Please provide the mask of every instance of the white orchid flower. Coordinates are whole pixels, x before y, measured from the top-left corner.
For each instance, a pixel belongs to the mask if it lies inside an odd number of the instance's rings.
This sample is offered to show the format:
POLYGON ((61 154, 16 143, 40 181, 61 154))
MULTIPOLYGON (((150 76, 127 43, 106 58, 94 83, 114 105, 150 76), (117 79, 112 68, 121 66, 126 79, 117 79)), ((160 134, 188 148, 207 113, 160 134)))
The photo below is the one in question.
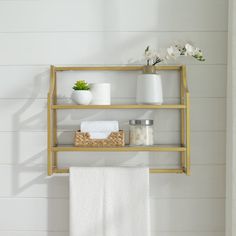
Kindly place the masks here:
POLYGON ((180 56, 180 51, 178 50, 179 49, 173 46, 169 46, 171 47, 167 48, 167 52, 170 57, 175 59, 180 56))
POLYGON ((176 59, 181 56, 190 56, 201 62, 205 61, 205 58, 203 57, 203 53, 200 48, 195 47, 188 42, 188 43, 177 44, 179 43, 173 44, 169 47, 167 49, 155 51, 152 50, 151 51, 149 46, 146 47, 144 55, 146 59, 147 65, 155 65, 161 62, 165 62, 168 60, 172 59, 176 59))
POLYGON ((196 49, 191 45, 188 43, 185 45, 186 52, 186 56, 187 55, 193 56, 196 49))
POLYGON ((202 53, 200 49, 198 48, 197 47, 194 51, 194 55, 202 55, 202 53))

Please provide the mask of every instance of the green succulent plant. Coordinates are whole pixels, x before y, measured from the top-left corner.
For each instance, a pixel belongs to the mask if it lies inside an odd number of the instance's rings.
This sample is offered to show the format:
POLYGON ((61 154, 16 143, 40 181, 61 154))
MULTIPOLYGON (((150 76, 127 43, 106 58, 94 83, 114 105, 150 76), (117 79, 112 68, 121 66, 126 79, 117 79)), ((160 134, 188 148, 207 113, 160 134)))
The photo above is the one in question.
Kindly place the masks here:
POLYGON ((83 80, 80 80, 76 81, 76 82, 73 87, 74 90, 89 90, 90 88, 88 83, 83 80))

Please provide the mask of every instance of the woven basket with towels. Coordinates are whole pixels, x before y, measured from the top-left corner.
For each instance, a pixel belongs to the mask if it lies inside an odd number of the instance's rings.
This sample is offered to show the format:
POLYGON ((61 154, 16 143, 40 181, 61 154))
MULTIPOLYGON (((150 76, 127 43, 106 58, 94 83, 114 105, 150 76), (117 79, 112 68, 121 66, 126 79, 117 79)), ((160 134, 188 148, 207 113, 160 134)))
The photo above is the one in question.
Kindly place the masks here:
POLYGON ((81 123, 81 125, 80 130, 76 131, 75 136, 75 146, 88 147, 117 147, 124 146, 125 144, 124 130, 119 130, 119 126, 118 121, 85 121, 81 123))

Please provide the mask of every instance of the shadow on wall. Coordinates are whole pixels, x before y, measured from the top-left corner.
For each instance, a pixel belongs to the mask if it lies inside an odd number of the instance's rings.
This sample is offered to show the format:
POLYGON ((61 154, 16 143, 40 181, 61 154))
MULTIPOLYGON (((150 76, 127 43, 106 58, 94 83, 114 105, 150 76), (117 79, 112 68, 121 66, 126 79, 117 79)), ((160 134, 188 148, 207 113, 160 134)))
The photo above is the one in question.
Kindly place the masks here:
POLYGON ((36 99, 37 91, 40 91, 42 84, 42 80, 49 80, 49 72, 48 70, 38 75, 34 79, 34 86, 35 90, 33 90, 30 97, 34 97, 34 99, 28 99, 26 103, 14 114, 12 120, 12 126, 14 131, 15 129, 14 137, 12 140, 12 158, 16 167, 13 174, 12 183, 12 191, 13 195, 17 195, 24 191, 28 187, 33 184, 37 184, 41 182, 44 175, 42 172, 42 164, 43 166, 42 160, 45 155, 46 157, 46 148, 25 161, 21 162, 19 159, 19 154, 21 150, 20 141, 21 137, 20 136, 20 130, 30 130, 30 124, 34 123, 36 126, 42 122, 41 118, 43 114, 42 111, 25 120, 22 120, 22 115, 28 110, 30 106, 32 106, 36 99), (21 186, 20 182, 21 172, 38 172, 41 174, 36 178, 34 179, 22 186, 21 186))
MULTIPOLYGON (((34 197, 43 198, 47 197, 47 211, 45 211, 45 219, 47 219, 47 227, 44 231, 61 231, 63 236, 67 235, 69 223, 68 199, 69 191, 68 177, 48 177, 46 172, 47 168, 46 164, 47 156, 47 151, 46 146, 40 151, 23 162, 19 158, 19 154, 21 150, 20 141, 21 138, 19 130, 31 131, 31 124, 34 124, 34 127, 39 127, 38 131, 42 132, 41 128, 46 126, 46 123, 42 125, 42 120, 46 121, 46 101, 44 98, 45 104, 44 110, 37 113, 25 120, 22 118, 25 112, 27 112, 37 99, 36 96, 42 85, 45 80, 49 81, 49 70, 39 74, 34 79, 34 89, 31 94, 32 99, 28 99, 26 103, 14 114, 12 121, 12 126, 16 131, 12 140, 12 160, 14 160, 15 167, 12 176, 12 194, 16 196, 26 192, 28 188, 37 189, 33 194, 34 197), (21 179, 27 176, 27 181, 22 185, 21 179)), ((107 154, 101 153, 89 153, 90 157, 88 158, 88 153, 84 154, 72 153, 63 164, 67 166, 72 163, 74 165, 78 165, 78 161, 75 159, 80 155, 81 160, 79 164, 81 165, 88 166, 102 165, 109 166, 111 165, 118 166, 126 165, 131 166, 142 166, 152 164, 158 163, 152 160, 155 157, 159 157, 159 153, 152 153, 148 154, 148 158, 136 153, 122 153, 122 157, 119 153, 111 153, 107 154)), ((128 50, 129 51, 133 44, 137 42, 144 42, 144 48, 149 41, 148 34, 137 34, 138 38, 136 37, 131 39, 123 44, 113 45, 110 44, 109 33, 104 33, 104 44, 101 49, 101 54, 105 54, 103 49, 107 48, 111 51, 106 52, 116 57, 116 53, 128 50)), ((73 135, 71 132, 71 126, 66 127, 67 131, 60 132, 58 138, 63 143, 67 142, 71 143, 73 135)), ((111 19, 118 19, 119 17, 114 11, 110 11, 108 8, 114 8, 114 6, 109 6, 108 4, 107 12, 112 12, 111 19)), ((139 60, 130 59, 129 64, 136 64, 141 62, 139 60)), ((107 28, 108 21, 105 13, 104 16, 104 28, 107 28)), ((73 114, 69 116, 73 120, 77 120, 78 116, 73 114)), ((43 132, 42 138, 46 139, 46 132, 43 132)), ((61 118, 62 120, 70 115, 62 115, 61 118)), ((127 128, 127 124, 123 123, 122 126, 127 128)), ((141 47, 140 52, 142 53, 143 49, 141 47)), ((106 5, 110 2, 106 1, 106 5)), ((106 115, 105 111, 102 115, 106 115)), ((158 44, 158 39, 156 41, 158 44)), ((88 231, 88 236, 90 236, 88 231)))
MULTIPOLYGON (((15 130, 12 140, 12 160, 14 164, 14 167, 12 171, 12 176, 11 191, 13 196, 18 196, 26 194, 26 195, 39 198, 43 198, 47 197, 47 191, 53 190, 54 180, 46 178, 46 164, 47 151, 46 146, 39 152, 34 155, 30 157, 23 157, 23 161, 20 160, 21 154, 23 148, 28 149, 35 148, 28 146, 35 142, 31 140, 27 140, 27 145, 22 146, 22 131, 25 133, 35 133, 35 137, 42 133, 42 121, 47 119, 42 119, 42 117, 46 115, 45 111, 41 111, 37 112, 32 116, 24 120, 24 114, 31 109, 37 99, 38 92, 39 92, 46 79, 49 84, 49 69, 44 72, 39 74, 33 78, 34 84, 30 97, 24 105, 13 115, 12 121, 12 125, 14 132, 15 130), (35 129, 32 129, 32 126, 39 127, 35 129)), ((50 219, 53 218, 53 213, 51 213, 54 209, 48 203, 48 209, 43 210, 45 219, 49 216, 48 229, 52 228, 51 226, 50 219)), ((35 228, 43 227, 43 225, 36 225, 35 228)), ((24 137, 32 138, 32 136, 25 135, 24 137)), ((46 135, 41 135, 41 137, 46 139, 46 135)), ((44 225, 47 226, 47 221, 44 225)), ((34 213, 37 215, 37 212, 34 213)), ((47 231, 47 228, 44 229, 47 231)), ((46 103, 45 108, 46 110, 46 103)))
MULTIPOLYGON (((29 157, 24 157, 22 161, 19 154, 23 152, 21 131, 28 133, 34 133, 35 137, 40 134, 40 138, 45 139, 45 146, 46 144, 46 131, 44 131, 46 124, 41 123, 46 120, 46 99, 37 99, 37 94, 45 80, 49 80, 49 72, 48 70, 37 75, 34 79, 34 89, 31 94, 30 98, 14 115, 12 119, 12 127, 15 132, 12 141, 12 158, 14 165, 12 176, 11 191, 13 196, 27 195, 41 199, 47 198, 47 211, 42 209, 45 219, 47 219, 47 227, 44 231, 57 231, 64 232, 62 236, 67 235, 69 221, 68 200, 69 190, 68 177, 47 177, 47 151, 46 146, 37 153, 29 157), (27 119, 24 119, 26 113, 29 112, 38 100, 45 103, 43 110, 37 112, 27 119), (38 129, 31 127, 39 127, 38 129)), ((90 152, 91 158, 86 157, 89 154, 83 154, 79 162, 79 166, 92 166, 121 165, 129 163, 134 164, 132 161, 136 154, 134 153, 128 153, 121 159, 117 153, 113 153, 105 155, 101 153, 98 155, 90 152), (111 158, 109 155, 115 155, 111 158)), ((70 129, 59 133, 58 138, 62 143, 72 143, 73 133, 70 131, 72 127, 66 127, 70 129)), ((75 153, 71 157, 70 162, 65 162, 64 165, 68 166, 71 162, 75 165, 78 165, 78 161, 74 159, 79 155, 75 153)), ((24 146, 24 148, 31 148, 29 145, 35 142, 31 140, 26 140, 29 144, 24 146)), ((77 116, 73 116, 69 117, 76 120, 77 116)), ((62 121, 65 117, 64 116, 60 116, 62 121)), ((44 226, 38 225, 34 227, 42 227, 44 226)), ((106 113, 101 114, 106 116, 106 113)), ((31 135, 26 137, 32 137, 31 135)))
MULTIPOLYGON (((43 120, 46 120, 46 99, 42 99, 45 103, 43 111, 37 112, 27 119, 23 119, 25 113, 31 109, 37 99, 28 99, 26 103, 15 113, 12 122, 14 130, 23 130, 30 131, 31 133, 44 133, 40 137, 45 140, 45 146, 39 152, 23 161, 20 161, 19 154, 22 150, 20 132, 15 132, 12 142, 13 151, 12 152, 12 158, 16 167, 12 176, 12 192, 15 196, 27 193, 27 189, 31 189, 31 196, 44 199, 47 198, 47 211, 42 210, 47 221, 47 227, 44 231, 57 231, 64 232, 63 236, 67 235, 69 223, 69 209, 68 204, 69 189, 68 176, 52 177, 47 177, 47 168, 46 131, 41 131, 46 127, 46 123, 42 125, 43 120), (39 126, 39 130, 36 129, 32 132, 32 124, 34 128, 39 126), (22 178, 27 180, 22 185, 22 178)), ((62 156, 59 155, 59 162, 62 167, 75 166, 150 166, 157 166, 171 154, 165 153, 162 154, 158 153, 134 153, 79 153, 74 152, 72 153, 62 153, 62 156), (161 162, 156 160, 160 158, 161 162)), ((61 144, 72 144, 75 126, 65 126, 65 130, 58 132, 58 139, 61 144)), ((47 70, 34 78, 34 91, 31 91, 35 98, 36 91, 39 91, 42 85, 42 81, 49 80, 49 71, 47 70)), ((71 114, 70 111, 66 111, 66 115, 62 114, 59 118, 59 122, 62 124, 63 120, 68 118, 72 121, 78 121, 80 114, 75 113, 71 114)), ((86 114, 93 120, 97 116, 107 117, 107 111, 98 111, 98 115, 90 111, 86 114)), ((153 116, 154 114, 149 111, 142 111, 138 116, 153 116)), ((121 123, 121 127, 128 131, 128 122, 124 119, 121 123)), ((82 118, 86 119, 86 115, 82 118)), ((61 124, 61 129, 64 127, 61 124)), ((170 163, 166 162, 167 166, 170 163)))

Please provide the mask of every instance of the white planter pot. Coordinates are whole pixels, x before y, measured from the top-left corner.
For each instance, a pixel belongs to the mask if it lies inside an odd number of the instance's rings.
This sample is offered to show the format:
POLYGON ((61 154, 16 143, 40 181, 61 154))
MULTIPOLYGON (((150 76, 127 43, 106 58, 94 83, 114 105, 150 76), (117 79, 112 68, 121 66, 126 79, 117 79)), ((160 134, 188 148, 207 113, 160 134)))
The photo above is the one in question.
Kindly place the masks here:
POLYGON ((90 104, 90 103, 92 99, 92 95, 90 91, 88 90, 74 90, 71 97, 74 102, 81 105, 86 105, 90 104))
POLYGON ((94 83, 90 84, 90 90, 92 94, 93 98, 91 102, 91 104, 96 105, 110 105, 111 103, 111 87, 109 83, 94 83))
POLYGON ((162 87, 161 76, 157 74, 142 74, 138 76, 137 81, 137 87, 136 102, 139 104, 155 104, 159 105, 163 103, 163 96, 162 87))

